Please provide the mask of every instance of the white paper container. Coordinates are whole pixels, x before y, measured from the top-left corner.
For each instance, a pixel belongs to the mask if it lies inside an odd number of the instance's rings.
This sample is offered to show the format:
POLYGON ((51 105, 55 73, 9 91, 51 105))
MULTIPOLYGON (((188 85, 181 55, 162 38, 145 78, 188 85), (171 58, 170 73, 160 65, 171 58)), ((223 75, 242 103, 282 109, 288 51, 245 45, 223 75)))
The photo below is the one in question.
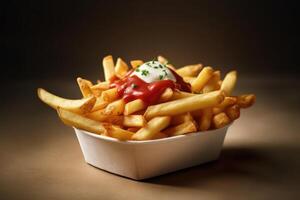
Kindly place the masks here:
POLYGON ((112 138, 95 134, 74 128, 78 139, 86 162, 98 168, 123 176, 138 180, 144 179, 164 174, 215 160, 219 157, 227 130, 229 126, 227 126, 220 129, 202 132, 191 133, 189 134, 155 140, 141 141, 120 141, 114 138, 112 138))

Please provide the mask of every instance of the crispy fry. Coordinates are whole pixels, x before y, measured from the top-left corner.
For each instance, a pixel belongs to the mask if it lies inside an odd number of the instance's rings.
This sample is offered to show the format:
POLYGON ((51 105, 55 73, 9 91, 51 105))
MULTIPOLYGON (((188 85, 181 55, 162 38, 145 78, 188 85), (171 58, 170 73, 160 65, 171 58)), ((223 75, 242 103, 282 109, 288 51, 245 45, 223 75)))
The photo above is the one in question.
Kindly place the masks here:
POLYGON ((113 88, 106 90, 101 93, 101 99, 104 101, 108 102, 112 102, 118 98, 118 95, 117 88, 113 88))
POLYGON ((251 106, 255 103, 256 99, 256 96, 253 94, 244 94, 246 95, 241 95, 236 98, 238 98, 237 103, 241 108, 246 108, 251 106))
POLYGON ((227 125, 231 122, 229 117, 223 112, 222 112, 218 114, 213 117, 213 123, 215 128, 221 128, 227 125))
POLYGON ((162 63, 160 64, 166 64, 164 65, 168 64, 168 60, 164 57, 160 55, 157 57, 158 62, 162 63))
POLYGON ((185 82, 192 84, 192 82, 197 78, 195 77, 184 76, 183 79, 185 82))
POLYGON ((224 97, 223 93, 220 91, 217 91, 209 93, 196 95, 194 96, 176 100, 151 106, 148 107, 146 111, 145 116, 146 119, 150 119, 157 116, 162 116, 167 115, 171 116, 180 114, 208 107, 211 107, 216 105, 223 101, 224 97))
POLYGON ((192 85, 192 90, 195 92, 200 92, 208 81, 209 81, 213 74, 213 69, 210 67, 204 67, 198 75, 196 79, 192 82, 191 87, 192 85))
POLYGON ((139 127, 131 127, 127 128, 128 131, 136 133, 134 132, 136 132, 141 128, 139 127))
POLYGON ((105 81, 103 82, 99 82, 95 85, 91 86, 90 88, 94 96, 98 97, 102 95, 101 94, 104 90, 108 90, 110 86, 109 84, 110 83, 105 81))
POLYGON ((115 72, 117 77, 122 78, 125 76, 128 71, 128 65, 120 58, 118 58, 116 64, 115 68, 115 72))
POLYGON ((159 132, 155 134, 152 139, 160 139, 168 137, 169 136, 161 132, 159 132))
POLYGON ((160 97, 159 102, 160 103, 166 102, 167 101, 171 99, 173 95, 173 90, 170 88, 169 88, 165 89, 165 90, 160 97))
POLYGON ((178 91, 174 91, 172 96, 170 100, 175 100, 189 97, 197 95, 197 94, 190 93, 188 92, 178 91))
POLYGON ((211 127, 212 115, 213 117, 212 108, 206 108, 204 109, 203 110, 201 118, 200 116, 199 129, 200 131, 204 131, 208 130, 211 127))
POLYGON ((142 60, 134 60, 130 61, 130 63, 133 69, 134 69, 138 67, 144 63, 142 60))
POLYGON ((97 97, 96 101, 93 108, 92 108, 91 112, 92 112, 105 108, 109 103, 110 102, 104 101, 101 97, 97 97))
POLYGON ((85 98, 89 97, 93 95, 91 88, 93 84, 88 80, 80 78, 79 76, 77 79, 77 82, 79 86, 81 92, 84 98, 85 98))
POLYGON ((106 129, 100 122, 93 120, 87 118, 80 115, 64 109, 62 108, 57 108, 57 111, 60 118, 66 125, 73 126, 80 129, 88 131, 94 133, 104 135, 108 134, 106 129))
POLYGON ((145 127, 142 128, 133 135, 132 138, 134 140, 148 140, 156 136, 154 135, 156 134, 168 126, 170 122, 171 118, 168 116, 159 116, 161 117, 156 117, 152 119, 147 123, 145 127))
POLYGON ((170 125, 176 125, 181 124, 188 121, 192 121, 193 119, 192 114, 191 116, 190 112, 188 112, 186 113, 174 116, 172 116, 171 120, 170 125))
POLYGON ((124 120, 123 116, 117 116, 109 115, 105 114, 105 109, 101 109, 103 110, 99 110, 86 114, 86 117, 100 122, 105 122, 114 124, 119 125, 123 125, 123 122, 124 120))
POLYGON ((123 114, 125 106, 125 103, 123 99, 119 99, 115 101, 110 103, 110 105, 109 103, 105 109, 105 114, 110 115, 119 115, 123 114))
POLYGON ((125 130, 117 126, 111 125, 113 126, 108 126, 106 127, 108 132, 108 135, 112 137, 116 138, 120 140, 130 140, 131 138, 134 134, 134 133, 127 130, 125 130))
POLYGON ((225 111, 225 112, 227 115, 232 121, 238 119, 240 116, 240 109, 239 105, 235 104, 235 105, 228 107, 225 111))
POLYGON ((203 66, 202 64, 194 64, 192 65, 188 65, 180 68, 176 70, 176 73, 183 77, 193 77, 198 75, 203 66))
POLYGON ((233 105, 237 102, 237 98, 235 97, 225 97, 225 99, 218 105, 213 108, 213 114, 217 114, 222 112, 228 107, 233 105))
POLYGON ((109 55, 103 58, 103 66, 105 79, 106 81, 110 81, 110 80, 115 74, 114 64, 113 57, 110 55, 109 55))
POLYGON ((109 89, 110 85, 109 87, 109 82, 105 81, 101 82, 99 82, 96 84, 92 86, 91 87, 92 91, 94 89, 98 89, 103 91, 109 89))
POLYGON ((220 71, 216 71, 214 72, 213 73, 213 74, 211 78, 208 82, 203 88, 203 93, 205 93, 212 92, 212 91, 220 89, 220 87, 218 83, 218 82, 220 79, 221 75, 220 71))
POLYGON ((193 132, 197 131, 197 128, 194 122, 195 121, 189 121, 185 122, 181 124, 168 128, 164 131, 162 132, 167 135, 172 136, 180 135, 193 132))
POLYGON ((123 125, 129 127, 141 127, 146 125, 146 121, 144 117, 141 115, 126 115, 128 116, 124 116, 124 118, 123 125))
POLYGON ((38 88, 37 93, 38 93, 38 97, 45 103, 52 107, 52 108, 56 109, 59 107, 60 107, 67 110, 78 113, 85 113, 91 110, 93 107, 96 101, 96 98, 92 96, 87 98, 75 100, 67 99, 62 98, 55 95, 41 88, 38 88))
POLYGON ((136 99, 136 100, 126 103, 124 113, 124 115, 129 115, 138 111, 142 110, 146 108, 146 104, 140 99, 136 99))
POLYGON ((228 73, 227 73, 223 81, 221 86, 221 90, 223 90, 224 91, 226 96, 230 96, 236 84, 237 78, 237 73, 236 71, 232 71, 228 73))

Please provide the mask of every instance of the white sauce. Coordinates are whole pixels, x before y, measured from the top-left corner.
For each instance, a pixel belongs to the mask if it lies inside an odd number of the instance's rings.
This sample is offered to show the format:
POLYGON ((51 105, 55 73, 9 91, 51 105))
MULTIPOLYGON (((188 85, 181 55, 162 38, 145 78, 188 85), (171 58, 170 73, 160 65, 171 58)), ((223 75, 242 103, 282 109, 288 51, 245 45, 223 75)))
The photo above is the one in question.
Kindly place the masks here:
POLYGON ((150 61, 143 64, 136 69, 135 70, 131 75, 131 76, 135 75, 147 83, 151 83, 156 81, 165 80, 171 80, 175 82, 176 82, 176 79, 172 72, 166 66, 162 64, 157 61, 150 61))

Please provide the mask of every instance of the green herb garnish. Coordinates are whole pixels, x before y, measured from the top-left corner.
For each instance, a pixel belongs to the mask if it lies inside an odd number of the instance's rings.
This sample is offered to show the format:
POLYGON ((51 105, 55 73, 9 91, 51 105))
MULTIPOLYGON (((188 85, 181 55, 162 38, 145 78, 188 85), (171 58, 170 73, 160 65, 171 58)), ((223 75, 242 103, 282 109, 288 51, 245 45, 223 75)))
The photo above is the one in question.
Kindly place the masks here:
POLYGON ((149 72, 148 70, 142 70, 142 71, 141 75, 146 76, 150 73, 149 72))
POLYGON ((137 88, 138 86, 137 85, 133 83, 134 84, 131 84, 132 89, 133 88, 137 88))
POLYGON ((164 76, 163 75, 159 75, 159 79, 162 80, 164 76))
POLYGON ((139 72, 140 72, 140 69, 138 68, 134 71, 139 72))

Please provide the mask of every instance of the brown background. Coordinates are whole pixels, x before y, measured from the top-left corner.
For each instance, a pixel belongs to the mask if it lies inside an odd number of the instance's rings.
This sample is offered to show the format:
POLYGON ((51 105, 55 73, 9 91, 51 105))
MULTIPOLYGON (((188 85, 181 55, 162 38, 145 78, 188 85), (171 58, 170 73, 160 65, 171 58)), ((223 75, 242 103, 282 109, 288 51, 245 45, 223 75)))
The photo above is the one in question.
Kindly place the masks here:
POLYGON ((299 60, 296 56, 299 43, 297 27, 298 23, 297 5, 291 1, 186 1, 80 1, 8 1, 1 4, 1 56, 1 84, 2 88, 0 108, 0 199, 172 199, 296 199, 299 195, 300 142, 298 121, 300 114, 299 60), (236 94, 252 92, 257 94, 257 104, 252 108, 243 112, 241 117, 231 128, 226 137, 224 147, 219 161, 169 174, 141 182, 137 182, 107 173, 85 164, 77 141, 72 129, 64 126, 57 117, 55 112, 41 103, 36 96, 36 87, 43 87, 60 95, 73 98, 81 97, 74 79, 79 76, 95 80, 102 76, 101 67, 101 58, 108 54, 121 57, 127 60, 139 58, 150 61, 158 54, 163 54, 176 66, 199 62, 213 66, 225 72, 234 68, 239 71, 239 80, 236 94))

